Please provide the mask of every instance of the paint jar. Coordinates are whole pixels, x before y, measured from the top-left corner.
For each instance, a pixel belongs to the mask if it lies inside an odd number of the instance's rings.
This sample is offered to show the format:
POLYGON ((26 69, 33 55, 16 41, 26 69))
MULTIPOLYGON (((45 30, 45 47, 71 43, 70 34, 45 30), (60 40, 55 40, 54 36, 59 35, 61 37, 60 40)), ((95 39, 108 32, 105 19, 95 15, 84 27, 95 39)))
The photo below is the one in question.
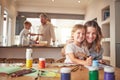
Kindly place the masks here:
POLYGON ((104 66, 104 80, 115 80, 114 68, 110 66, 106 66, 105 68, 104 66))
POLYGON ((26 59, 26 68, 32 68, 32 61, 34 60, 30 59, 26 59))
POLYGON ((71 80, 71 68, 62 68, 60 69, 61 75, 61 80, 71 80))
POLYGON ((92 63, 93 68, 94 67, 98 67, 99 65, 99 64, 98 60, 93 60, 92 63))
POLYGON ((26 51, 26 59, 31 59, 32 57, 33 50, 31 48, 27 48, 26 51))
POLYGON ((32 68, 32 61, 33 63, 32 56, 32 52, 33 52, 31 48, 27 48, 29 49, 26 49, 26 67, 28 68, 32 68))
POLYGON ((39 68, 45 68, 45 58, 39 58, 39 68))
POLYGON ((99 80, 99 74, 98 67, 91 66, 89 69, 89 80, 99 80))

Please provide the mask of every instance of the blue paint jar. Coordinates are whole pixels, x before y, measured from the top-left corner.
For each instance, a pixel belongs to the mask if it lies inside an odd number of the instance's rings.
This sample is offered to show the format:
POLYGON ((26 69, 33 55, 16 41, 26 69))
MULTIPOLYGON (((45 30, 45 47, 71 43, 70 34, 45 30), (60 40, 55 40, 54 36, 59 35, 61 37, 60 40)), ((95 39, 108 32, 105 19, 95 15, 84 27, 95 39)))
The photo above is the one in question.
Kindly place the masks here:
POLYGON ((61 68, 60 73, 61 71, 61 80, 71 80, 71 68, 61 68))
POLYGON ((106 66, 104 69, 104 80, 115 80, 114 68, 109 66, 106 66))
POLYGON ((97 67, 99 66, 99 64, 98 60, 93 60, 92 62, 92 66, 97 67))

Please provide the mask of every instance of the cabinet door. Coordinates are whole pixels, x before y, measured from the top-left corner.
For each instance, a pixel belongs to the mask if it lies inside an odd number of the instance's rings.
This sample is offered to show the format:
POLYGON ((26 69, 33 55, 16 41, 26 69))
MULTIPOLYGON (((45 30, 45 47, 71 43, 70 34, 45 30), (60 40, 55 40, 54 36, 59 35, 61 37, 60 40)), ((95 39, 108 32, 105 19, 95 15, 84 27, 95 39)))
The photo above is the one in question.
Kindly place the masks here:
POLYGON ((117 62, 116 60, 116 66, 120 68, 120 43, 116 43, 116 58, 117 62))

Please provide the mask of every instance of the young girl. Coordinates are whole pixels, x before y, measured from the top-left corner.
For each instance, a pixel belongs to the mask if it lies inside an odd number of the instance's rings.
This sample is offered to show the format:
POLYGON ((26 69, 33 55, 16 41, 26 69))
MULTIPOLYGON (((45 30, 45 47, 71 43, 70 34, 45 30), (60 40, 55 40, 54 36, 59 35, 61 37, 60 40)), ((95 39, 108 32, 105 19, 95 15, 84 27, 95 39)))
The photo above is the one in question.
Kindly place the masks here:
POLYGON ((38 34, 32 33, 29 31, 32 25, 31 22, 27 21, 24 21, 24 25, 23 23, 24 27, 23 29, 20 33, 20 41, 19 45, 23 45, 21 46, 25 45, 23 46, 28 46, 30 41, 29 40, 30 36, 32 36, 41 35, 42 37, 42 34, 38 34))
POLYGON ((83 60, 80 54, 87 54, 83 45, 82 45, 85 38, 85 29, 83 25, 78 24, 74 26, 72 30, 72 37, 74 41, 73 42, 66 45, 65 50, 65 57, 66 55, 65 63, 72 63, 86 65, 91 65, 92 61, 92 58, 90 57, 85 60, 83 60))
POLYGON ((100 63, 103 63, 102 56, 103 52, 103 48, 101 46, 101 40, 103 36, 101 30, 101 29, 96 21, 90 21, 86 22, 84 26, 85 26, 86 33, 86 37, 85 44, 89 51, 90 57, 91 55, 94 60, 99 60, 100 63))

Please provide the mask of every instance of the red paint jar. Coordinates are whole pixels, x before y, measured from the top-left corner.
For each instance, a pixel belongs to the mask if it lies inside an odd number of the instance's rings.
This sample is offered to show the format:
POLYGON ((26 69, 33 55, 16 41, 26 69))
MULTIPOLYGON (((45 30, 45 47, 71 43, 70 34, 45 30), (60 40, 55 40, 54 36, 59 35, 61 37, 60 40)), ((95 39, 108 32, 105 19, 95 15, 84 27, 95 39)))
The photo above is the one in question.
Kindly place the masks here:
POLYGON ((45 58, 39 58, 39 68, 45 68, 45 58))

